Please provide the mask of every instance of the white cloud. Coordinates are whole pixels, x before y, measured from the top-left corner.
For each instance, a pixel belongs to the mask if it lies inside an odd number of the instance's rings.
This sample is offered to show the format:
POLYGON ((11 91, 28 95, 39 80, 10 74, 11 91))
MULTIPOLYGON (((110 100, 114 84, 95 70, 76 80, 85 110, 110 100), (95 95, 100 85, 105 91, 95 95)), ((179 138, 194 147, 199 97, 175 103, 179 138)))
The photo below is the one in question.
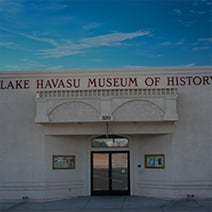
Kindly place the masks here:
POLYGON ((58 44, 55 40, 47 38, 43 38, 36 36, 29 35, 24 33, 20 33, 20 35, 26 38, 36 41, 48 43, 54 46, 57 46, 58 44))
POLYGON ((212 42, 212 37, 208 37, 210 38, 200 38, 199 41, 202 42, 212 42))
MULTIPOLYGON (((139 31, 135 31, 137 32, 126 33, 120 32, 116 32, 108 34, 91 37, 82 39, 77 42, 66 41, 65 45, 64 43, 60 45, 55 41, 50 40, 49 42, 49 39, 45 39, 48 43, 54 44, 54 48, 44 49, 39 51, 39 55, 45 58, 57 58, 65 56, 75 55, 84 53, 86 49, 92 48, 105 47, 115 46, 119 45, 123 45, 123 42, 129 40, 135 39, 135 38, 144 36, 149 34, 149 32, 139 31)), ((41 39, 36 38, 37 40, 44 41, 44 39, 41 39)))
POLYGON ((98 23, 92 22, 94 23, 89 23, 82 26, 83 29, 88 31, 91 30, 101 27, 103 24, 102 23, 98 23))
POLYGON ((134 38, 143 36, 149 34, 149 32, 148 32, 136 31, 138 32, 128 33, 123 33, 119 32, 103 35, 87 38, 81 40, 82 43, 85 43, 89 45, 96 46, 108 46, 116 44, 116 45, 123 41, 128 40, 134 39, 134 38))
POLYGON ((207 46, 199 46, 201 47, 196 47, 192 48, 192 50, 198 52, 196 51, 201 51, 208 50, 210 48, 207 46))
POLYGON ((27 70, 42 70, 40 69, 45 70, 60 70, 64 69, 64 66, 60 65, 54 66, 49 66, 48 64, 44 64, 38 61, 25 58, 22 58, 24 59, 20 59, 17 63, 16 61, 16 64, 8 64, 6 67, 6 69, 10 71, 27 70))
POLYGON ((191 27, 193 25, 193 21, 192 21, 178 20, 179 23, 183 26, 187 28, 191 27))
POLYGON ((0 47, 12 48, 16 48, 14 47, 17 45, 12 42, 0 42, 0 47))
POLYGON ((29 70, 42 69, 46 67, 46 65, 42 64, 39 62, 27 59, 22 59, 19 61, 15 63, 17 64, 8 64, 6 67, 7 69, 12 70, 29 70))
POLYGON ((188 67, 192 66, 196 66, 196 64, 195 63, 191 63, 189 64, 183 65, 188 67))
POLYGON ((177 41, 175 44, 179 46, 183 45, 184 43, 184 41, 177 41))
POLYGON ((183 12, 179 9, 175 9, 174 12, 179 15, 183 14, 181 13, 183 12))
POLYGON ((10 13, 18 12, 22 12, 26 9, 31 9, 39 11, 39 10, 54 11, 62 10, 67 8, 69 6, 62 1, 57 1, 45 0, 47 1, 39 0, 34 1, 24 0, 0 0, 0 11, 10 13))
POLYGON ((207 37, 209 38, 199 38, 196 42, 192 43, 193 49, 192 47, 192 51, 198 52, 199 51, 203 51, 211 49, 212 37, 207 37))
POLYGON ((171 44, 172 43, 168 41, 164 41, 166 42, 159 43, 159 46, 170 46, 171 44))

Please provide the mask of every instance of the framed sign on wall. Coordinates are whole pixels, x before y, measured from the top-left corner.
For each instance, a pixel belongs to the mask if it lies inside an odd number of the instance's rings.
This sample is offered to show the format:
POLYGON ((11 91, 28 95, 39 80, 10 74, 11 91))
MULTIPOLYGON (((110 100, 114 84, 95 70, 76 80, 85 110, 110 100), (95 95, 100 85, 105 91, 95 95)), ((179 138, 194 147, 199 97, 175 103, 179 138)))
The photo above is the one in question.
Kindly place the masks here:
POLYGON ((145 168, 161 168, 161 169, 165 168, 165 155, 163 154, 145 154, 144 158, 145 160, 145 168))
POLYGON ((73 155, 53 155, 52 160, 52 168, 55 169, 75 169, 75 165, 76 161, 75 160, 75 156, 73 155))

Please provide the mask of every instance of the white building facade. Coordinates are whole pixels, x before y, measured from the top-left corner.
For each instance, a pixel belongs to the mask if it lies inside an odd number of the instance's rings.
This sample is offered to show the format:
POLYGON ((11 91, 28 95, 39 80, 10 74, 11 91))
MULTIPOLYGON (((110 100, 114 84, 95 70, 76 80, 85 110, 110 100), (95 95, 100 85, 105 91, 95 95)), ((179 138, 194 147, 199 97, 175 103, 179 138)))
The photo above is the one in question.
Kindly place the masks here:
POLYGON ((183 198, 188 195, 200 198, 212 198, 212 139, 212 122, 211 118, 212 98, 212 67, 192 67, 190 68, 166 68, 122 70, 108 70, 57 72, 46 71, 40 72, 11 72, 0 73, 0 104, 1 112, 0 127, 1 133, 0 164, 0 200, 19 200, 25 198, 33 200, 48 200, 68 198, 75 196, 106 195, 133 195, 164 198, 183 198))

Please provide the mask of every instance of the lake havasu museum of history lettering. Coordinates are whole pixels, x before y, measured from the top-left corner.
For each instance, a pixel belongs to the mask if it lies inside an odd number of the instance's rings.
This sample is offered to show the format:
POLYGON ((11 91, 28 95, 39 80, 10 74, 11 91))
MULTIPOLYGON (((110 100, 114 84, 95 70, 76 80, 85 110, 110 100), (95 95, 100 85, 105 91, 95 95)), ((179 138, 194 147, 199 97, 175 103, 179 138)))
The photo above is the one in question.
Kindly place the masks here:
POLYGON ((211 85, 212 81, 212 75, 187 75, 185 76, 153 76, 121 77, 105 77, 71 78, 62 78, 40 79, 33 80, 25 79, 10 79, 12 80, 4 79, 0 79, 0 90, 17 89, 29 89, 34 86, 37 89, 85 89, 118 88, 125 88, 148 87, 165 87, 190 86, 211 85))

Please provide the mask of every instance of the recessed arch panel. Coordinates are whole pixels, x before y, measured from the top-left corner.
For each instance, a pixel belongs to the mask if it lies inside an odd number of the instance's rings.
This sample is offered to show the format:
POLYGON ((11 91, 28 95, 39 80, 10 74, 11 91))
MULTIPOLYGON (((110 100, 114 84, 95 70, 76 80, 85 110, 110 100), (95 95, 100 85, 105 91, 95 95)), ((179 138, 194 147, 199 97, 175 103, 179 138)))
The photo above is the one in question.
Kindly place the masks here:
POLYGON ((131 101, 125 102, 125 103, 121 105, 113 112, 113 116, 114 120, 121 121, 156 121, 163 120, 164 116, 164 113, 160 107, 149 101, 139 100, 133 100, 131 101))
POLYGON ((95 121, 99 119, 99 114, 97 110, 92 105, 82 102, 78 101, 75 101, 71 102, 66 102, 58 106, 52 110, 49 114, 49 118, 50 122, 80 122, 85 121, 83 122, 90 121, 95 121))

